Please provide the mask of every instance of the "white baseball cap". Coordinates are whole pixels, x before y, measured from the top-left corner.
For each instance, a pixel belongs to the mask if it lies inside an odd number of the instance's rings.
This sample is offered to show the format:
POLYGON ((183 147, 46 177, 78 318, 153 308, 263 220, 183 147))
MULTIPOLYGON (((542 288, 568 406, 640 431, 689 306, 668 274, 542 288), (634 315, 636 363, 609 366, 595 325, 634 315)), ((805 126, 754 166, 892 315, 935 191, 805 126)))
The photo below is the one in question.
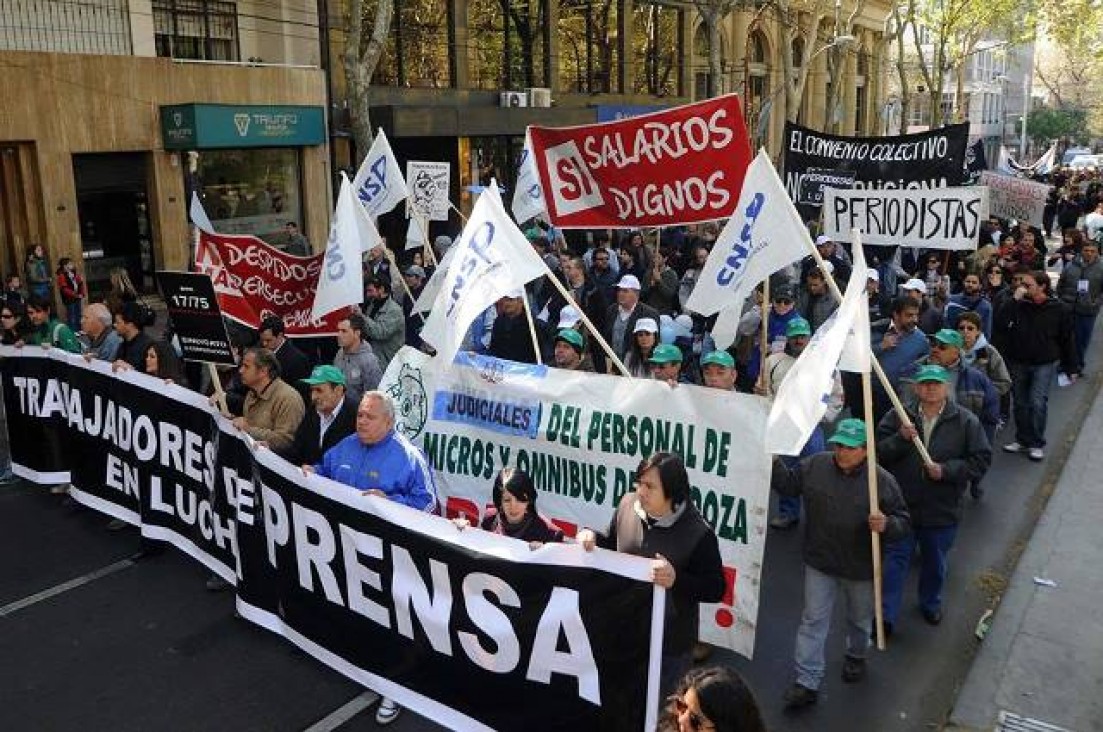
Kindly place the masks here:
POLYGON ((569 305, 563 307, 560 311, 558 323, 558 329, 573 328, 581 319, 580 315, 574 307, 569 305))
POLYGON ((655 320, 651 318, 639 318, 636 323, 633 330, 633 333, 646 332, 656 334, 659 332, 659 327, 655 320))
POLYGON ((826 235, 821 235, 816 237, 815 244, 817 246, 819 246, 830 243, 833 243, 833 239, 832 239, 826 235))
POLYGON ((641 290, 641 285, 638 278, 636 276, 629 274, 625 274, 619 281, 616 286, 617 289, 627 289, 639 291, 641 290))
POLYGON ((913 278, 906 281, 900 289, 918 291, 923 294, 927 294, 927 288, 926 283, 922 280, 917 278, 913 278))
POLYGON ((872 268, 867 268, 867 279, 870 280, 879 282, 880 278, 879 273, 876 269, 872 268))

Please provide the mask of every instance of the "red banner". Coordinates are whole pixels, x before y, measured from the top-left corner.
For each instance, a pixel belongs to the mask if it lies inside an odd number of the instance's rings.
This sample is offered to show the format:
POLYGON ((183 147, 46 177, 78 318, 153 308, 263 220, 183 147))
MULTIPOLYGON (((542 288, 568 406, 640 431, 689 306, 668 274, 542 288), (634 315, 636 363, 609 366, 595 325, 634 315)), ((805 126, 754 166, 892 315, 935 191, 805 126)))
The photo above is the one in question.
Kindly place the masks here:
POLYGON ((311 311, 324 253, 303 257, 286 254, 254 236, 211 234, 201 231, 196 251, 196 270, 211 276, 223 315, 237 322, 255 328, 269 315, 276 315, 282 318, 287 336, 318 336, 335 334, 338 321, 345 316, 345 311, 337 311, 320 320, 311 319, 311 311))
POLYGON ((730 95, 615 122, 564 128, 528 127, 528 134, 552 224, 562 228, 627 228, 677 225, 729 218, 738 203, 743 179, 752 157, 738 96, 730 95))

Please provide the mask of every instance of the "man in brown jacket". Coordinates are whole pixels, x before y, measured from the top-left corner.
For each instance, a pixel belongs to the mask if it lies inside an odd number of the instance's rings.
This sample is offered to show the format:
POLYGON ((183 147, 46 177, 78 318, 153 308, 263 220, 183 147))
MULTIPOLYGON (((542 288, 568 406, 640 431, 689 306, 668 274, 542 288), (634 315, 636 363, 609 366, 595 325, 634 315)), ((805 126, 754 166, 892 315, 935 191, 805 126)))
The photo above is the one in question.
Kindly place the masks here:
POLYGON ((305 413, 305 406, 298 392, 280 378, 279 362, 271 351, 263 348, 256 347, 245 350, 240 366, 241 382, 249 390, 244 402, 243 416, 233 419, 233 425, 256 440, 264 442, 274 451, 283 452, 292 444, 296 430, 305 413))

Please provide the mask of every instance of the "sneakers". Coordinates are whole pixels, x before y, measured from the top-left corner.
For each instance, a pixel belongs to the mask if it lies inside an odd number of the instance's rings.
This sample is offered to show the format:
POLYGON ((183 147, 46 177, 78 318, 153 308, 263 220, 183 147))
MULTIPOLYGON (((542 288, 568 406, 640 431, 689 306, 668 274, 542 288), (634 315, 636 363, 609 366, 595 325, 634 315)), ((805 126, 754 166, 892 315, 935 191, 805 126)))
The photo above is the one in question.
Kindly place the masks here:
POLYGON ((1031 461, 1038 462, 1042 461, 1044 458, 1044 452, 1042 448, 1039 447, 1029 448, 1028 456, 1031 461))
POLYGON ((794 683, 785 693, 783 698, 785 710, 797 710, 811 705, 817 702, 818 693, 815 689, 810 689, 798 683, 794 683))
POLYGON ((786 530, 794 527, 799 523, 799 519, 795 517, 782 515, 778 515, 769 522, 770 527, 781 530, 786 530))
POLYGON ((856 683, 864 678, 866 671, 866 659, 846 655, 842 669, 842 680, 847 683, 856 683))
POLYGON ((1004 451, 1010 453, 1021 453, 1026 451, 1026 447, 1016 441, 1004 445, 1003 448, 1004 451))
POLYGON ((385 726, 394 722, 398 717, 402 710, 393 700, 383 697, 378 707, 375 718, 376 723, 381 726, 385 726))

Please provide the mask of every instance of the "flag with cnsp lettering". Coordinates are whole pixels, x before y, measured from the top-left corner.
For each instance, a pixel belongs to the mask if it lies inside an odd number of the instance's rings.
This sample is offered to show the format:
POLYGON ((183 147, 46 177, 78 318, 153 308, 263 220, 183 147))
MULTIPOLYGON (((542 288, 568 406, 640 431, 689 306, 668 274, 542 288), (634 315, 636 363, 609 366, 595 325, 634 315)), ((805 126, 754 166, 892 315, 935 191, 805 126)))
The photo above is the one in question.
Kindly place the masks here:
POLYGON ((523 149, 515 188, 511 206, 514 217, 519 224, 538 217, 547 220, 546 207, 538 173, 534 164, 531 149, 531 143, 526 134, 526 141, 523 149))
POLYGON ((807 228, 800 219, 765 151, 760 152, 747 171, 737 208, 720 234, 686 304, 686 308, 703 315, 710 315, 730 305, 741 305, 756 285, 775 272, 804 257, 812 250, 812 244, 807 228))
POLYGON ((507 215, 499 193, 496 181, 492 182, 479 198, 457 245, 455 254, 421 334, 422 339, 433 346, 444 361, 449 362, 454 358, 470 325, 480 313, 510 292, 523 288, 526 283, 550 272, 516 224, 507 215))
POLYGON ((361 262, 361 232, 358 225, 373 226, 367 216, 357 210, 352 186, 343 172, 334 220, 331 228, 311 310, 312 318, 319 319, 336 310, 363 302, 363 276, 361 262))

